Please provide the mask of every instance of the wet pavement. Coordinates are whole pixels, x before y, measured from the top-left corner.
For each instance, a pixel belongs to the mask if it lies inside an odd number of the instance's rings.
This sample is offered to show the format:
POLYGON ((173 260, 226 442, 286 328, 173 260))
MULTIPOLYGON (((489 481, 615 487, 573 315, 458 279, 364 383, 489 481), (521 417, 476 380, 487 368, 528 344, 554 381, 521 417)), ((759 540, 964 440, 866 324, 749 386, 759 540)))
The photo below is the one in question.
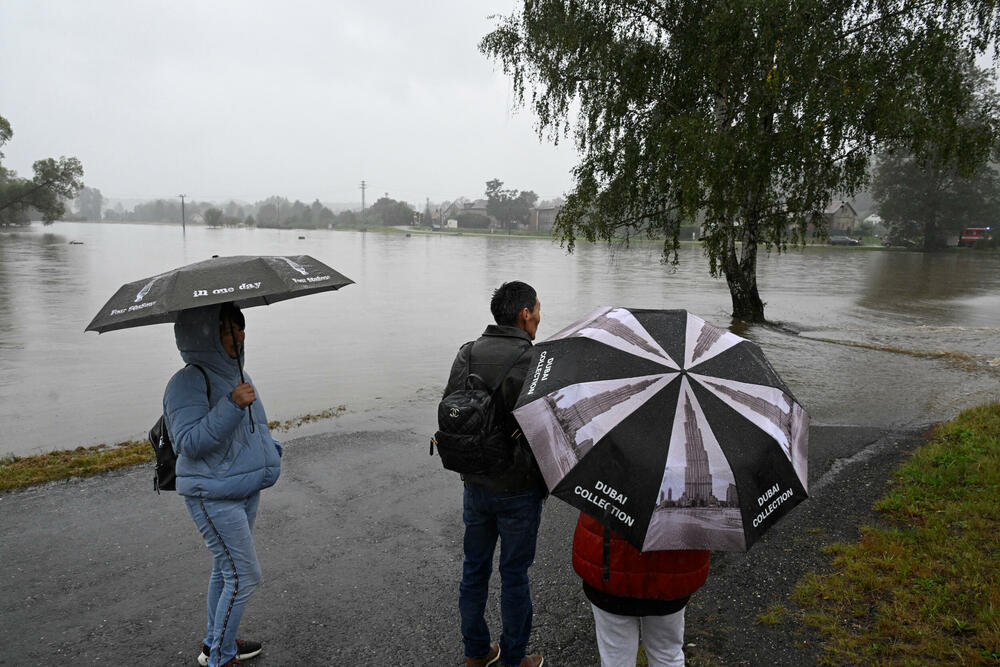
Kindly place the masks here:
MULTIPOLYGON (((242 622, 240 635, 264 642, 264 653, 248 665, 463 665, 456 599, 461 566, 461 481, 427 454, 427 436, 411 429, 311 435, 287 442, 281 480, 263 495, 256 528, 256 543, 264 575, 242 622)), ((153 493, 150 468, 144 466, 0 495, 0 616, 2 665, 126 662, 147 665, 195 665, 203 630, 205 588, 211 561, 179 495, 153 493)), ((858 524, 872 519, 871 503, 881 495, 891 472, 920 439, 920 431, 813 425, 810 435, 810 497, 745 554, 714 554, 708 584, 692 598, 687 615, 687 658, 694 664, 786 665, 815 663, 817 639, 802 627, 755 625, 752 620, 773 604, 786 602, 800 575, 827 567, 822 548, 832 542, 856 540, 858 524)), ((576 511, 557 499, 549 499, 544 509, 536 562, 531 571, 536 614, 530 649, 546 656, 546 665, 598 665, 591 613, 569 561, 576 511)), ((499 631, 498 580, 493 581, 488 612, 491 629, 499 631)))

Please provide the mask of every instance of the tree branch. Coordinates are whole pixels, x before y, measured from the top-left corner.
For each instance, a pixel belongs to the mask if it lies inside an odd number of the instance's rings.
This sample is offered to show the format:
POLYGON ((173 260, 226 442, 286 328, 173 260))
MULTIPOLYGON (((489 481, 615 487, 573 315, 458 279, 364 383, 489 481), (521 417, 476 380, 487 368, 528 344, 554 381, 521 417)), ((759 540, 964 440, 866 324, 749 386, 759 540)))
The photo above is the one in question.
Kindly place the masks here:
POLYGON ((877 17, 860 25, 840 33, 837 38, 842 39, 864 31, 871 27, 888 20, 917 12, 921 12, 926 8, 934 8, 938 7, 940 3, 933 0, 926 0, 921 3, 904 2, 904 6, 897 11, 877 17))
POLYGON ((41 189, 52 185, 56 183, 56 180, 48 180, 23 193, 22 195, 6 202, 0 202, 0 210, 3 210, 9 207, 22 202, 37 191, 41 189))

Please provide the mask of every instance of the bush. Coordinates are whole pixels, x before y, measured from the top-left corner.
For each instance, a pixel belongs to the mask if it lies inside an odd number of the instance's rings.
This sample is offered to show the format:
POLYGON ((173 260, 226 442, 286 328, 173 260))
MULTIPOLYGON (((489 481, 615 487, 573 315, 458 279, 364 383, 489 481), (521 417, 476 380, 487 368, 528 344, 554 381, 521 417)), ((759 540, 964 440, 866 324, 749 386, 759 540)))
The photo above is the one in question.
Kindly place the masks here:
POLYGON ((489 217, 473 213, 462 213, 457 216, 458 228, 475 229, 482 229, 489 228, 491 221, 489 217))

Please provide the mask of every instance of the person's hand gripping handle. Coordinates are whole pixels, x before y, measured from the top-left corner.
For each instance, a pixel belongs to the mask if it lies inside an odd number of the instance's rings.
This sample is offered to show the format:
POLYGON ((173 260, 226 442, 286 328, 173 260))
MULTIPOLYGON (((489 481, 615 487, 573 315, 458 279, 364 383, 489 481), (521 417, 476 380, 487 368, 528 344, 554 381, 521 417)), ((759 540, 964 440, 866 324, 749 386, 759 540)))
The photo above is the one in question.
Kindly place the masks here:
POLYGON ((231 395, 233 402, 242 409, 247 407, 256 400, 256 396, 253 386, 249 383, 243 382, 235 387, 231 395))

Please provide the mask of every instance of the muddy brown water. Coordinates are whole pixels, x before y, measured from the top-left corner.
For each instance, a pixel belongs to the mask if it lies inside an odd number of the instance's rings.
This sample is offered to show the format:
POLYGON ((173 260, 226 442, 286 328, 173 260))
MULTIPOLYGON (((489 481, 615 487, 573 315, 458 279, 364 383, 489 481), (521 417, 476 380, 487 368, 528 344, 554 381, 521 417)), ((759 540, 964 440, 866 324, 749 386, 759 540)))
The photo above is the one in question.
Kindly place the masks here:
POLYGON ((181 228, 170 225, 59 223, 0 232, 0 454, 23 454, 139 437, 157 416, 166 379, 181 365, 168 324, 95 335, 82 330, 120 284, 218 254, 312 254, 358 282, 339 291, 247 310, 247 364, 272 419, 283 419, 344 405, 347 413, 335 424, 320 421, 297 434, 334 429, 427 428, 457 345, 478 335, 489 318, 490 291, 504 280, 521 279, 536 286, 543 307, 539 341, 597 306, 608 304, 649 308, 684 308, 758 342, 816 423, 911 427, 949 418, 965 407, 1000 397, 1000 254, 953 252, 935 255, 874 249, 821 247, 760 257, 760 287, 772 325, 744 326, 731 322, 729 296, 724 280, 711 278, 699 245, 684 245, 675 271, 662 264, 655 243, 611 252, 604 246, 581 245, 572 256, 549 240, 500 237, 286 230, 181 228))

